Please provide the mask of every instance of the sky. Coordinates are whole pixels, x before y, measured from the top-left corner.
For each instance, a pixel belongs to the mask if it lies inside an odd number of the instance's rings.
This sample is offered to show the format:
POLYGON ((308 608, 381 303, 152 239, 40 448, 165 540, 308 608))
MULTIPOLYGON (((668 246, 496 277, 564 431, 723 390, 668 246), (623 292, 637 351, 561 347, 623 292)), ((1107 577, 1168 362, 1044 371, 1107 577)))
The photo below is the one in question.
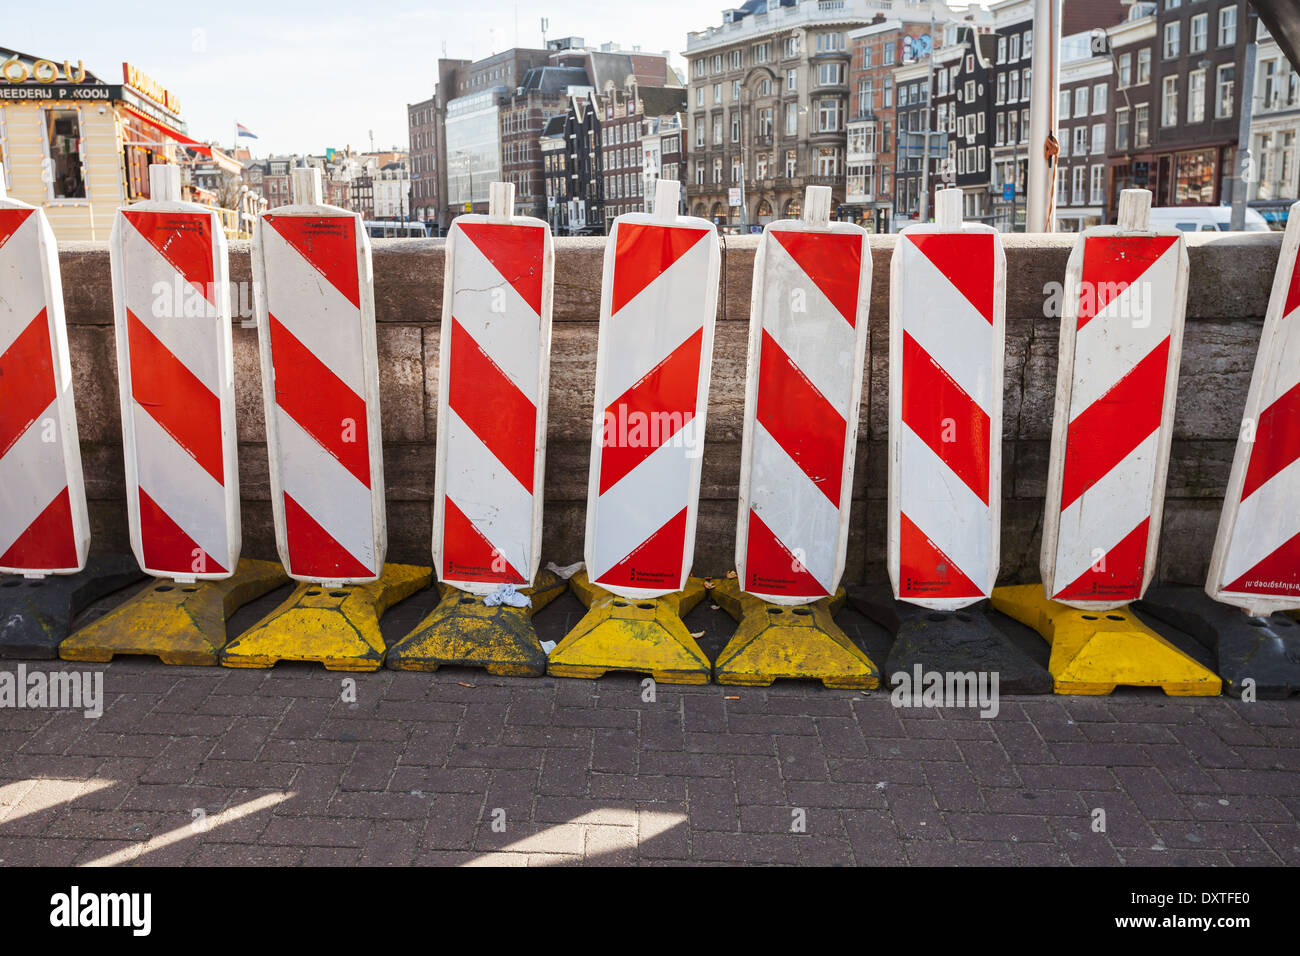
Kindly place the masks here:
POLYGON ((194 138, 230 144, 238 121, 259 137, 240 140, 259 156, 275 153, 322 153, 327 147, 369 149, 371 132, 376 149, 407 146, 406 104, 432 95, 439 57, 475 59, 515 46, 541 46, 540 18, 549 18, 548 39, 578 35, 591 45, 609 41, 650 51, 671 50, 680 69, 688 31, 721 24, 721 10, 740 1, 701 3, 696 0, 585 2, 581 0, 471 0, 467 2, 396 0, 279 0, 210 2, 117 0, 70 0, 57 4, 4 2, 8 8, 0 24, 0 45, 59 62, 78 60, 107 82, 121 82, 121 63, 128 60, 178 97, 182 114, 194 138))

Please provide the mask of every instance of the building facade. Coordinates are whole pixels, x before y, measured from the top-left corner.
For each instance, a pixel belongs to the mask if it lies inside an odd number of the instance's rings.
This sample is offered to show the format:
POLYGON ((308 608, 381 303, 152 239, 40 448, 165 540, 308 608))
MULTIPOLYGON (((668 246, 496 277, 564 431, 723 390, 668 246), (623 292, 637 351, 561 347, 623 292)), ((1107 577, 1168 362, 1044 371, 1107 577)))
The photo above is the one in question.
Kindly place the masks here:
POLYGON ((1256 73, 1250 143, 1253 167, 1248 178, 1248 198, 1270 222, 1279 224, 1285 220, 1284 207, 1300 197, 1300 165, 1297 161, 1297 137, 1300 133, 1300 77, 1261 22, 1259 26, 1256 73))
POLYGON ((437 222, 441 203, 438 185, 438 131, 436 99, 432 97, 418 103, 408 104, 409 155, 411 190, 410 204, 412 218, 429 223, 437 222))

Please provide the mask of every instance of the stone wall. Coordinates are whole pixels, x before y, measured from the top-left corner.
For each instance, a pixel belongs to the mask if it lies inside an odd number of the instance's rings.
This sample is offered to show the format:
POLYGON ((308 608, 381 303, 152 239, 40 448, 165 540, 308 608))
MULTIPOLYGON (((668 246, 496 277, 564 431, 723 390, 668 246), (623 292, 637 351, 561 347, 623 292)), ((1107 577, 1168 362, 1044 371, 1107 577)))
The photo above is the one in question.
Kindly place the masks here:
MULTIPOLYGON (((1190 236, 1191 286, 1158 581, 1203 583, 1279 250, 1280 233, 1190 236)), ((443 257, 442 240, 381 240, 373 244, 390 561, 429 563, 443 257)), ((1005 236, 1008 272, 1004 445, 1002 581, 1038 581, 1038 556, 1054 395, 1059 321, 1050 308, 1054 283, 1061 283, 1072 242, 1069 236, 1005 236)), ((563 564, 581 559, 583 537, 603 239, 557 239, 544 534, 544 555, 563 564)), ((101 243, 69 243, 60 252, 94 551, 129 550, 107 247, 101 243)), ((727 239, 714 357, 695 564, 698 574, 721 574, 733 564, 751 272, 757 239, 727 239)), ((889 265, 895 238, 872 238, 874 277, 870 322, 870 352, 863 394, 846 583, 883 573, 886 495, 889 265)), ((275 558, 256 331, 237 322, 234 332, 244 555, 275 558)), ((231 281, 251 282, 248 242, 231 247, 231 281)))

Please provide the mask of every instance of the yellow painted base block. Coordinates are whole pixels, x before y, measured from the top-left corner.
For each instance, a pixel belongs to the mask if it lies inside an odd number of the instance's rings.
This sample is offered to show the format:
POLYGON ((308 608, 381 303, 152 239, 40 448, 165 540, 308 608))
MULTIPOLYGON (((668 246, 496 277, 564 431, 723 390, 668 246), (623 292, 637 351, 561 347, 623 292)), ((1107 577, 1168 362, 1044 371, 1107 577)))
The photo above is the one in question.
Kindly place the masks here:
POLYGON ((1141 622, 1127 607, 1106 611, 1083 611, 1046 599, 1041 584, 995 588, 990 603, 997 610, 1036 630, 1051 644, 1049 669, 1056 694, 1103 695, 1111 693, 1117 686, 1158 686, 1169 696, 1219 696, 1222 680, 1141 622))
POLYGON ((278 562, 240 559, 232 576, 224 580, 182 584, 160 578, 138 595, 61 642, 59 652, 61 659, 86 662, 108 662, 116 655, 151 655, 170 665, 216 665, 226 638, 226 620, 241 606, 264 595, 290 580, 278 562))
POLYGON ((714 664, 714 679, 722 685, 767 686, 777 679, 819 679, 828 688, 874 689, 880 685, 879 669, 834 622, 832 615, 844 606, 845 594, 843 587, 833 596, 808 605, 788 606, 772 604, 740 590, 738 579, 730 578, 718 582, 711 591, 712 599, 741 624, 714 664))
POLYGON ((540 676, 546 672, 547 658, 531 622, 532 615, 562 594, 568 583, 551 571, 542 570, 532 587, 519 590, 531 599, 530 607, 487 606, 483 598, 445 584, 439 584, 441 601, 410 634, 388 649, 385 665, 393 669, 433 671, 444 665, 484 667, 490 674, 501 676, 540 676))
POLYGON ((659 598, 636 600, 623 598, 592 584, 583 570, 570 579, 570 587, 589 610, 579 623, 552 651, 546 670, 551 676, 597 678, 610 671, 629 671, 650 674, 657 682, 683 684, 708 684, 711 672, 710 663, 681 619, 705 596, 704 582, 691 576, 683 590, 659 598))
POLYGON ((385 610, 428 585, 431 578, 431 568, 389 563, 378 580, 365 584, 328 588, 315 584, 300 584, 285 602, 232 642, 220 653, 222 666, 242 668, 268 668, 280 661, 317 661, 332 671, 374 671, 381 666, 386 648, 378 624, 385 610))

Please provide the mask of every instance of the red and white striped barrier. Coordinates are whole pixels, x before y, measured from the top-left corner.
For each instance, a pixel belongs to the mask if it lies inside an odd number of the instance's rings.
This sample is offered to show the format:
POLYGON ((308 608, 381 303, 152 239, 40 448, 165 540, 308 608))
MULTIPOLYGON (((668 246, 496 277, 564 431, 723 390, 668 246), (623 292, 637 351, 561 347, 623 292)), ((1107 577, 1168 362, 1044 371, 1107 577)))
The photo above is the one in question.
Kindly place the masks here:
POLYGON ((990 226, 963 223, 960 190, 941 190, 936 197, 936 224, 903 228, 895 249, 891 270, 888 569, 896 598, 937 610, 957 610, 991 595, 999 565, 1002 389, 1005 327, 1005 257, 998 233, 990 226))
POLYGON ((454 220, 447 241, 440 359, 433 553, 439 580, 467 592, 487 595, 503 584, 530 585, 538 570, 540 558, 554 255, 549 227, 539 219, 511 216, 514 189, 510 183, 493 183, 489 215, 461 215, 454 220))
POLYGON ((829 223, 830 187, 810 187, 805 221, 776 221, 766 226, 755 260, 735 565, 743 591, 779 605, 801 605, 835 594, 844 568, 865 352, 871 277, 871 258, 864 229, 849 223, 829 223))
POLYGON ((657 184, 655 214, 631 213, 616 219, 606 244, 597 357, 594 420, 585 547, 586 570, 592 583, 625 598, 652 598, 683 589, 692 565, 719 275, 719 246, 715 225, 703 219, 676 216, 680 184, 663 179, 657 184))
POLYGON ((0 571, 36 577, 79 572, 85 565, 90 537, 77 430, 58 255, 54 235, 42 210, 6 197, 0 169, 0 571))
POLYGON ((274 209, 260 217, 253 235, 253 267, 277 548, 286 571, 295 580, 333 585, 375 581, 382 570, 387 547, 380 428, 377 354, 370 246, 359 215, 321 202, 320 170, 294 169, 295 204, 274 209))
POLYGON ((1117 225, 1088 228, 1075 245, 1068 264, 1060 338, 1060 357, 1040 569, 1047 597, 1080 610, 1111 609, 1140 598, 1154 574, 1166 481, 1187 295, 1188 263, 1181 232, 1154 232, 1147 227, 1151 196, 1147 190, 1124 190, 1117 225))
POLYGON ((1244 608, 1256 617, 1300 606, 1300 268, 1300 203, 1291 208, 1253 374, 1205 590, 1213 599, 1244 608))
POLYGON ((234 573, 241 543, 227 247, 220 219, 213 210, 182 201, 179 167, 155 164, 149 168, 152 199, 120 210, 115 219, 110 246, 129 521, 133 552, 145 573, 188 582, 226 578, 234 573))

